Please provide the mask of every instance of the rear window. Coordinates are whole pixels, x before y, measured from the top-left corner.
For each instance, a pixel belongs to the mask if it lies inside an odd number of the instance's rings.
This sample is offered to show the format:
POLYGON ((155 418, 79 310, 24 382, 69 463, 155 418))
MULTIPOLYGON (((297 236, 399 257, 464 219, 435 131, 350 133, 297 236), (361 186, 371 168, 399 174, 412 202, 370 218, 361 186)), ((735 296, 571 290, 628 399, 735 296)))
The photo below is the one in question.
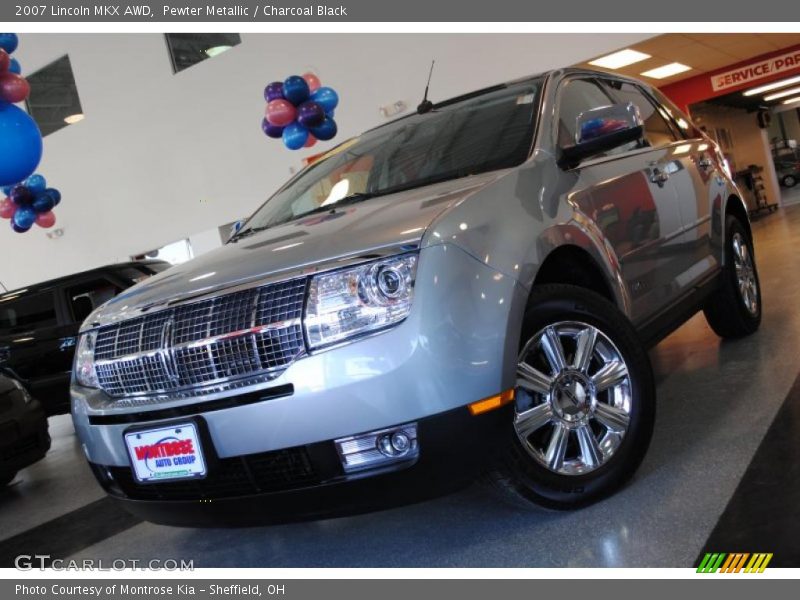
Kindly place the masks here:
POLYGON ((13 294, 0 297, 0 330, 5 331, 41 328, 57 324, 54 296, 52 292, 45 292, 36 294, 18 296, 13 294))

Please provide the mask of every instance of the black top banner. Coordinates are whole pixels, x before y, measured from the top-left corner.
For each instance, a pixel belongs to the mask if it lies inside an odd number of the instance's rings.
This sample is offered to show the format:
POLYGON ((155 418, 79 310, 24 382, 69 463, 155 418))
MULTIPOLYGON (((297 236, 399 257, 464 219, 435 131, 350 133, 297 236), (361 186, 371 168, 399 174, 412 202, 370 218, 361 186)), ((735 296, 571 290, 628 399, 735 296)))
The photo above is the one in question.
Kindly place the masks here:
POLYGON ((800 3, 775 0, 720 2, 698 2, 694 0, 671 0, 664 2, 641 0, 573 0, 569 2, 518 0, 345 0, 334 2, 237 0, 221 0, 205 3, 194 0, 162 0, 157 3, 149 1, 133 3, 89 2, 78 0, 59 0, 54 2, 31 0, 4 0, 0 5, 0 20, 11 24, 18 22, 237 22, 245 21, 264 22, 600 22, 780 22, 787 24, 786 31, 797 31, 800 18, 800 3))

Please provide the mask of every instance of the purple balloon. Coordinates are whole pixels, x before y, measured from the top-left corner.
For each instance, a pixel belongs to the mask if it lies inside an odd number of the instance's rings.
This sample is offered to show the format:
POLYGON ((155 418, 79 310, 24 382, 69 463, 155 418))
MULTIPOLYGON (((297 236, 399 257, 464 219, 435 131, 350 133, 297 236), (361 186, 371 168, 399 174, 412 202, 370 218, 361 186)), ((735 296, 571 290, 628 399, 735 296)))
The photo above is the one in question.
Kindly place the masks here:
POLYGON ((283 99, 283 82, 276 81, 267 85, 264 91, 264 97, 267 102, 277 99, 283 99))
POLYGON ((268 122, 265 117, 262 121, 262 130, 268 137, 277 139, 282 137, 284 127, 273 125, 268 122))
POLYGON ((34 196, 30 189, 23 185, 16 185, 11 191, 9 198, 18 206, 24 206, 29 205, 34 201, 34 196))
POLYGON ((298 114, 297 119, 300 124, 307 128, 317 127, 317 126, 321 125, 325 118, 325 112, 321 105, 313 101, 308 101, 301 104, 298 108, 298 114))

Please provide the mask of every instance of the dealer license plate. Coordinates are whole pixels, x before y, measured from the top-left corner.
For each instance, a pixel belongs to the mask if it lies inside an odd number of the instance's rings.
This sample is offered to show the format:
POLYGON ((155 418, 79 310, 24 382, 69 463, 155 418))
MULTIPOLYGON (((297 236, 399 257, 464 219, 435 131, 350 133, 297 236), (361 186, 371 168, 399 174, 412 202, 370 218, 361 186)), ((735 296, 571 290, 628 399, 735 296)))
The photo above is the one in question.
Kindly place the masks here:
POLYGON ((192 423, 184 423, 150 430, 139 430, 125 433, 124 437, 135 477, 140 482, 152 482, 181 479, 201 478, 206 475, 206 466, 196 424, 192 423))

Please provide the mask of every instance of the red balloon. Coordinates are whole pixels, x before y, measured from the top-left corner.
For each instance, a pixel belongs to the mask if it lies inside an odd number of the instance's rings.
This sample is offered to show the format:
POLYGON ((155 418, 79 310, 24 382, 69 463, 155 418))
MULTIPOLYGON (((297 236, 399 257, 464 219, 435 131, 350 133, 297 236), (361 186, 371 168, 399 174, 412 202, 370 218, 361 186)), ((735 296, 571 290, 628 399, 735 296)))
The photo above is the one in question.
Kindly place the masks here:
POLYGON ((17 205, 9 198, 5 198, 0 201, 0 218, 7 219, 12 218, 17 209, 17 205))
POLYGON ((46 212, 40 213, 36 216, 36 224, 43 228, 50 228, 55 224, 56 220, 55 214, 51 210, 46 212))
POLYGON ((312 93, 321 87, 321 80, 313 73, 309 72, 302 75, 303 79, 305 80, 309 87, 310 92, 312 93))
POLYGON ((296 110, 293 104, 287 100, 283 99, 276 99, 271 101, 267 104, 266 117, 269 123, 273 125, 283 127, 294 121, 296 117, 296 110))
POLYGON ((4 49, 0 48, 0 74, 9 70, 10 64, 10 57, 8 53, 4 49))
POLYGON ((25 78, 17 74, 9 72, 0 74, 0 99, 12 104, 22 102, 28 97, 30 90, 29 84, 25 78))
POLYGON ((317 140, 313 135, 309 133, 306 141, 303 147, 308 148, 313 146, 316 144, 317 140))

